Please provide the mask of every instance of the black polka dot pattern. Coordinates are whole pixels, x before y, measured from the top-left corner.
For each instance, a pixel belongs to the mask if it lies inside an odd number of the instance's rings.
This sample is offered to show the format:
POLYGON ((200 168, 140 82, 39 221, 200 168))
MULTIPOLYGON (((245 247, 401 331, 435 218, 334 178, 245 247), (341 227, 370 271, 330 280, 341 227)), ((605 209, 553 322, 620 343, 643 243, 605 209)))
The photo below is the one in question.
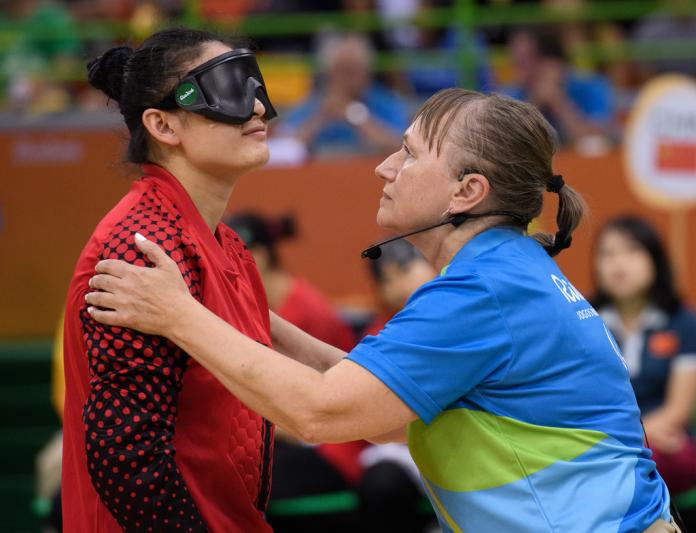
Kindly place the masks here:
MULTIPOLYGON (((177 400, 186 368, 190 358, 174 344, 162 337, 145 335, 130 329, 105 326, 95 322, 87 312, 85 306, 80 313, 90 370, 90 395, 85 405, 83 417, 86 433, 87 466, 92 482, 102 501, 123 529, 128 532, 197 532, 208 530, 176 464, 173 441, 177 412, 177 400)), ((180 216, 172 216, 161 210, 155 190, 145 194, 141 200, 113 230, 103 249, 102 258, 122 259, 137 265, 146 266, 146 259, 134 246, 134 235, 137 231, 162 246, 177 263, 193 296, 201 300, 199 257, 192 240, 182 229, 179 222, 180 216)))

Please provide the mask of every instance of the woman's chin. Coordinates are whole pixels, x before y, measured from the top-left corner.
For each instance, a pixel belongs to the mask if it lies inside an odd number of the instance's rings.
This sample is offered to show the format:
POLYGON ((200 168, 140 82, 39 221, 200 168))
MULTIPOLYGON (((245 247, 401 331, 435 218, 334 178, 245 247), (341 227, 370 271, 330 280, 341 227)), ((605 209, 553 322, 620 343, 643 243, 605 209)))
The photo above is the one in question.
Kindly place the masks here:
POLYGON ((257 166, 261 167, 265 165, 269 161, 270 157, 270 153, 267 145, 264 145, 264 148, 259 155, 259 160, 257 166))
POLYGON ((387 232, 395 234, 402 234, 410 231, 410 226, 403 224, 395 214, 389 207, 384 205, 379 208, 376 217, 376 222, 378 226, 387 232))
POLYGON ((262 166, 266 164, 270 158, 270 154, 267 142, 260 142, 253 150, 253 156, 256 166, 262 166))
POLYGON ((384 208, 380 207, 377 213, 376 218, 376 222, 379 227, 385 230, 389 231, 393 231, 392 221, 391 218, 384 208))
POLYGON ((270 155, 267 145, 265 143, 257 147, 250 153, 248 153, 242 166, 245 172, 257 169, 264 166, 269 161, 270 155))

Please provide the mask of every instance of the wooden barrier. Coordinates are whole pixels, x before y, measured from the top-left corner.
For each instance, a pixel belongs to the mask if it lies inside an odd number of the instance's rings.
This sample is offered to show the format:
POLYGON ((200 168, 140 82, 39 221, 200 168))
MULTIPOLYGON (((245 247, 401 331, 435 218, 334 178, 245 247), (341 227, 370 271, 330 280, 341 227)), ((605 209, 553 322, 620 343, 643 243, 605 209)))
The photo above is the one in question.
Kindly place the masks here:
MULTIPOLYGON (((95 225, 127 189, 134 172, 118 162, 123 148, 123 133, 101 128, 76 130, 72 129, 0 131, 0 151, 3 163, 0 186, 0 338, 46 337, 53 333, 76 259, 95 225)), ((364 261, 360 259, 360 250, 384 234, 374 223, 382 184, 374 175, 375 159, 349 159, 314 163, 294 168, 266 168, 244 177, 235 190, 229 210, 256 209, 268 214, 292 213, 298 218, 298 238, 281 246, 281 258, 291 271, 310 280, 338 303, 370 305, 372 290, 364 261)), ((591 208, 591 217, 574 239, 573 247, 559 255, 559 264, 581 292, 591 290, 591 240, 598 226, 611 216, 628 212, 643 215, 657 226, 673 248, 682 250, 686 268, 679 273, 683 289, 691 302, 696 302, 696 247, 693 243, 696 215, 689 213, 686 219, 687 236, 679 244, 670 239, 670 215, 645 206, 630 191, 625 180, 619 151, 599 158, 584 158, 572 153, 559 153, 554 167, 585 196, 591 208)), ((554 230, 555 198, 551 194, 540 225, 554 230)))

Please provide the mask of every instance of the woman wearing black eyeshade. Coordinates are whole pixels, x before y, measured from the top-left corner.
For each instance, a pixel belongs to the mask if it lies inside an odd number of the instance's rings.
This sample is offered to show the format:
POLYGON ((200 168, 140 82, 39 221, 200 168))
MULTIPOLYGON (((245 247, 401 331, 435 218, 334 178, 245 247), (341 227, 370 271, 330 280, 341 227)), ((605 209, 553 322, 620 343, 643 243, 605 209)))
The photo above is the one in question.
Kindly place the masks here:
POLYGON ((268 305, 254 261, 234 232, 219 222, 238 177, 267 162, 266 122, 275 115, 252 52, 205 32, 177 28, 154 34, 134 50, 126 47, 113 48, 89 64, 89 82, 117 103, 129 132, 128 161, 141 166, 141 176, 126 195, 98 225, 78 261, 68 296, 65 319, 64 352, 66 385, 63 475, 62 483, 64 530, 72 533, 204 531, 244 533, 270 531, 264 515, 270 489, 273 425, 225 389, 216 378, 168 339, 125 328, 105 327, 90 318, 84 298, 92 272, 99 259, 118 258, 139 266, 148 262, 134 246, 133 233, 139 232, 163 246, 174 259, 192 297, 261 344, 270 345, 268 305), (211 85, 211 80, 230 79, 223 87, 211 85))

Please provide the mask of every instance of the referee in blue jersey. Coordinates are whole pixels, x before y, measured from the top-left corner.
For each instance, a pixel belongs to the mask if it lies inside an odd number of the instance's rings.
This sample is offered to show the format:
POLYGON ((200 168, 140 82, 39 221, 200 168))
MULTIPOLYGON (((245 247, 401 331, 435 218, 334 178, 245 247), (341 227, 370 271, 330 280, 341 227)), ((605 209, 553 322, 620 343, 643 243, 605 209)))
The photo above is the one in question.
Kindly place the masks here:
MULTIPOLYGON (((175 264, 157 246, 138 237, 139 245, 156 267, 147 269, 115 261, 101 262, 91 283, 98 291, 86 296, 96 320, 168 337, 206 367, 244 403, 304 441, 317 442, 406 440, 444 531, 597 533, 679 532, 670 513, 670 496, 644 443, 637 405, 620 351, 597 313, 550 258, 568 246, 584 211, 582 200, 550 166, 556 146, 553 130, 534 106, 510 99, 453 88, 434 95, 423 105, 405 134, 403 146, 376 169, 384 185, 377 221, 385 229, 404 234, 442 274, 416 291, 405 306, 378 335, 366 337, 348 354, 318 341, 271 313, 274 349, 255 343, 191 298, 175 264), (556 235, 526 235, 527 223, 541 213, 545 190, 559 195, 556 235)), ((333 198, 327 179, 326 198, 333 198)))

